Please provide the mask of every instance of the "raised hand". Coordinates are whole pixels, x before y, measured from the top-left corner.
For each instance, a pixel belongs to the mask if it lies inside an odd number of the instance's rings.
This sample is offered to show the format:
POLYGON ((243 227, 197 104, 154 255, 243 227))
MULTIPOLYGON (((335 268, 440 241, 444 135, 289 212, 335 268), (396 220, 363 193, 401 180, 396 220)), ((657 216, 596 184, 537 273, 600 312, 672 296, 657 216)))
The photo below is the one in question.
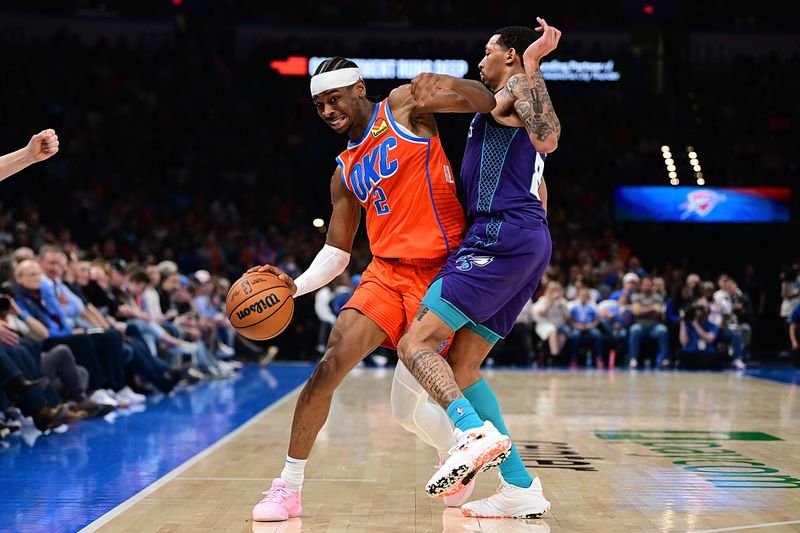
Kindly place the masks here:
POLYGON ((561 31, 552 26, 549 26, 543 18, 537 17, 536 21, 540 24, 534 30, 543 34, 527 48, 523 55, 523 59, 526 63, 530 61, 539 62, 545 56, 556 49, 561 36, 561 31))
POLYGON ((52 129, 47 129, 33 136, 27 146, 28 154, 31 159, 36 162, 44 160, 58 152, 59 148, 59 140, 56 132, 52 129))

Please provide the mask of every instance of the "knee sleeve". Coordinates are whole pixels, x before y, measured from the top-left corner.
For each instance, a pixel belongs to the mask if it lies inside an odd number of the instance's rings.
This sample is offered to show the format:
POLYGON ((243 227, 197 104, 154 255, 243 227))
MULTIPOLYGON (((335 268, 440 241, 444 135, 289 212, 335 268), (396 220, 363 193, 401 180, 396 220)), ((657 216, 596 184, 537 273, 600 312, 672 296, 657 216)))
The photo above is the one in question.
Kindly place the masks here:
POLYGON ((447 454, 454 443, 453 430, 448 416, 441 407, 428 401, 428 394, 402 363, 398 362, 392 383, 391 402, 393 416, 405 429, 415 434, 427 444, 437 449, 440 454, 447 454))

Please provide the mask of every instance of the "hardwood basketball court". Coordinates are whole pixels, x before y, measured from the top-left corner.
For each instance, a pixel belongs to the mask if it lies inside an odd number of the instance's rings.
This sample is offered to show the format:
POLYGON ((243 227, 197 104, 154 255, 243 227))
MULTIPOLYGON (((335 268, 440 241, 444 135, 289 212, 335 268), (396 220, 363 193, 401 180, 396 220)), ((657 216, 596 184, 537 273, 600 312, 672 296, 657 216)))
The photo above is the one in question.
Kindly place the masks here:
MULTIPOLYGON (((233 532, 460 532, 464 531, 557 532, 800 531, 800 404, 799 387, 730 373, 632 372, 532 372, 498 371, 486 373, 502 404, 506 421, 527 465, 540 477, 553 509, 538 521, 464 519, 456 508, 448 510, 423 492, 437 459, 435 452, 392 421, 389 403, 392 370, 357 369, 338 390, 327 426, 323 428, 306 469, 302 517, 282 523, 253 524, 249 512, 283 466, 297 389, 242 427, 89 526, 86 531, 233 532)), ((474 497, 484 497, 497 489, 496 473, 480 474, 474 497)))

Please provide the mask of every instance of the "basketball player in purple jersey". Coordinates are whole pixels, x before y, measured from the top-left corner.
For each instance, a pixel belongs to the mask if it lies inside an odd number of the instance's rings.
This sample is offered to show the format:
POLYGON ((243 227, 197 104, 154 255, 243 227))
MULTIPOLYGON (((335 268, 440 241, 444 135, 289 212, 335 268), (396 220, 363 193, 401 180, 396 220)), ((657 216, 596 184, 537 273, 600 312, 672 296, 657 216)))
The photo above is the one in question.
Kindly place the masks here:
MULTIPOLYGON (((544 205, 543 167, 546 154, 555 151, 561 129, 539 67, 540 60, 557 47, 561 32, 538 17, 539 27, 535 30, 519 26, 500 29, 487 42, 484 59, 478 64, 483 82, 495 93, 497 105, 490 113, 477 113, 470 126, 460 177, 466 192, 469 229, 459 250, 453 254, 432 283, 413 322, 397 347, 401 359, 434 400, 444 407, 456 427, 456 450, 430 480, 425 490, 439 498, 470 482, 484 464, 473 450, 472 443, 482 438, 483 419, 492 423, 503 434, 508 434, 495 395, 480 373, 480 366, 494 344, 509 332, 526 302, 531 298, 551 258, 551 243, 544 205), (438 346, 456 330, 457 334, 446 362, 436 353, 438 346)), ((531 518, 541 516, 551 506, 543 495, 540 481, 529 476, 515 447, 501 466, 502 484, 497 494, 461 507, 466 516, 531 518)))

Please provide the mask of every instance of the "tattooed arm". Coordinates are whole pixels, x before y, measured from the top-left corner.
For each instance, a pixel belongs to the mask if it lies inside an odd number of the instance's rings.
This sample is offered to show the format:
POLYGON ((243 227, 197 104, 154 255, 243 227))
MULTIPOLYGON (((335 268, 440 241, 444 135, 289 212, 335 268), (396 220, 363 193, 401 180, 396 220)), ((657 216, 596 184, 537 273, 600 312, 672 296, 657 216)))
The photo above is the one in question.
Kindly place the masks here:
POLYGON ((560 31, 550 26, 542 19, 537 17, 540 26, 535 29, 543 34, 524 51, 523 58, 525 74, 518 74, 509 79, 505 89, 515 97, 514 107, 519 117, 524 123, 530 138, 531 142, 538 152, 545 153, 553 152, 557 147, 561 132, 560 122, 555 112, 540 69, 540 62, 542 58, 556 48, 561 35, 560 31))

